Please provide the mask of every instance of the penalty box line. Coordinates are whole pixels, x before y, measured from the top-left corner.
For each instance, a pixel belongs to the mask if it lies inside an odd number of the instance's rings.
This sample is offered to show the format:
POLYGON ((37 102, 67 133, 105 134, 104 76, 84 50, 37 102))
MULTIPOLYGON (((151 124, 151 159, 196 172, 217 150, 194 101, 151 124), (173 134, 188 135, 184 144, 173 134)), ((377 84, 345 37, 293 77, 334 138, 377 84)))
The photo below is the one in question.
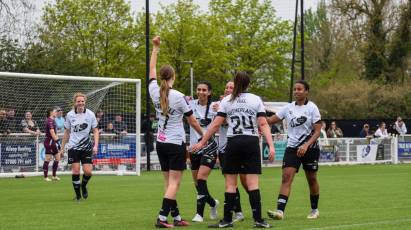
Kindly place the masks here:
POLYGON ((305 230, 318 230, 335 229, 339 229, 348 228, 365 226, 372 225, 387 224, 400 223, 411 222, 411 218, 405 218, 401 219, 387 220, 381 221, 369 222, 350 224, 346 224, 334 226, 328 226, 316 228, 309 228, 305 230))

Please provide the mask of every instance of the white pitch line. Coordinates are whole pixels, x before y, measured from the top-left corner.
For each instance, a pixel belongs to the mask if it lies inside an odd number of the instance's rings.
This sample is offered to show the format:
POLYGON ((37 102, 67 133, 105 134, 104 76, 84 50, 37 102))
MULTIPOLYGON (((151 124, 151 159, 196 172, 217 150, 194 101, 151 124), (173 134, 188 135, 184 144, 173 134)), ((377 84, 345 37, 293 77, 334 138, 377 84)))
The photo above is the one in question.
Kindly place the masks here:
POLYGON ((387 224, 400 223, 407 222, 411 222, 411 218, 407 218, 405 219, 390 220, 371 222, 360 223, 354 224, 350 224, 334 226, 328 226, 316 228, 310 228, 305 230, 316 230, 335 229, 339 229, 357 227, 366 226, 370 225, 387 224))

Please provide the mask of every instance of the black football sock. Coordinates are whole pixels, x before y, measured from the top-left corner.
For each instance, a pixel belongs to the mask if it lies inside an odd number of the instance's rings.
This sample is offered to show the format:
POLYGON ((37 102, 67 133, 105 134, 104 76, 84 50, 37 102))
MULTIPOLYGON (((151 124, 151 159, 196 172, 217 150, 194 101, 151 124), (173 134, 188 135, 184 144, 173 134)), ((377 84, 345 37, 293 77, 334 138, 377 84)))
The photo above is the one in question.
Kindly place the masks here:
POLYGON ((180 221, 181 219, 180 213, 179 212, 178 205, 176 200, 172 200, 172 205, 170 209, 171 215, 173 218, 174 219, 180 221))
POLYGON ((232 222, 232 214, 233 208, 235 201, 236 193, 230 193, 226 192, 225 194, 224 211, 224 220, 228 222, 232 222))
POLYGON ((167 198, 163 198, 162 205, 162 206, 159 212, 159 219, 162 221, 166 221, 167 219, 168 214, 170 213, 171 207, 173 204, 173 200, 167 198))
POLYGON ((233 209, 235 213, 242 212, 241 203, 240 195, 239 190, 237 187, 236 192, 236 197, 235 202, 234 209, 233 209))
POLYGON ((254 220, 259 222, 262 221, 261 212, 261 201, 260 190, 258 189, 250 191, 249 192, 249 199, 250 205, 252 209, 252 212, 254 220))
POLYGON ((82 187, 86 187, 87 185, 87 184, 91 178, 92 177, 90 174, 90 176, 83 174, 82 181, 81 183, 82 187))
POLYGON ((215 200, 213 199, 209 193, 207 185, 207 181, 206 180, 198 179, 197 181, 199 194, 201 195, 205 195, 206 198, 206 202, 212 207, 214 207, 216 204, 215 200))
POLYGON ((72 175, 72 182, 74 190, 76 194, 76 198, 79 199, 81 198, 80 188, 81 184, 80 179, 80 175, 72 175))
POLYGON ((284 212, 288 199, 288 196, 282 195, 283 194, 279 194, 277 204, 277 210, 280 210, 284 212))
POLYGON ((317 209, 318 208, 319 194, 317 195, 310 195, 311 208, 313 209, 317 209))

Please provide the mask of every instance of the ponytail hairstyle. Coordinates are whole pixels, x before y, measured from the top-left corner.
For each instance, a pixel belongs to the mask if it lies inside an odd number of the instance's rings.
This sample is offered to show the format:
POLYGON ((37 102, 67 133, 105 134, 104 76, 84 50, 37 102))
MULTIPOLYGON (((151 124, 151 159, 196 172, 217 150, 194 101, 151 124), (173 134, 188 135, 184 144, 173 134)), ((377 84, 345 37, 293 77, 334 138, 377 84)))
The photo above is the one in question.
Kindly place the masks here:
POLYGON ((197 85, 203 84, 207 86, 208 90, 210 93, 210 95, 208 95, 207 102, 206 110, 205 114, 205 118, 206 120, 208 115, 210 104, 211 106, 211 96, 212 86, 210 82, 206 81, 200 81, 197 85))
POLYGON ((160 105, 162 112, 164 116, 167 116, 168 111, 169 107, 169 101, 168 97, 170 89, 170 87, 167 81, 172 79, 175 77, 175 73, 173 68, 170 65, 166 65, 160 68, 160 78, 161 82, 160 87, 160 105))
POLYGON ((245 71, 238 71, 235 76, 234 79, 234 87, 233 92, 230 99, 230 102, 234 101, 241 93, 245 92, 248 87, 250 83, 250 79, 248 75, 245 71))

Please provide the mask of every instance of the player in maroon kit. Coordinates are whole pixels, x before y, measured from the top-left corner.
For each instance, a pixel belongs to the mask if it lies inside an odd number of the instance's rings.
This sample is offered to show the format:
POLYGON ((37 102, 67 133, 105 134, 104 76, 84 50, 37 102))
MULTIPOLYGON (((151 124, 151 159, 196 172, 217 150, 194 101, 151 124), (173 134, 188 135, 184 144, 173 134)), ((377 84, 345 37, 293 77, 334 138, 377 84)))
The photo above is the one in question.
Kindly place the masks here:
POLYGON ((45 153, 46 153, 45 160, 43 164, 44 178, 45 181, 50 181, 52 180, 57 181, 61 179, 55 175, 56 173, 60 159, 60 153, 59 155, 60 145, 60 141, 57 135, 56 128, 55 118, 57 114, 57 108, 52 108, 47 110, 47 115, 45 133, 46 137, 44 141, 45 153), (52 179, 48 178, 48 169, 49 163, 53 156, 54 159, 52 175, 52 179))

